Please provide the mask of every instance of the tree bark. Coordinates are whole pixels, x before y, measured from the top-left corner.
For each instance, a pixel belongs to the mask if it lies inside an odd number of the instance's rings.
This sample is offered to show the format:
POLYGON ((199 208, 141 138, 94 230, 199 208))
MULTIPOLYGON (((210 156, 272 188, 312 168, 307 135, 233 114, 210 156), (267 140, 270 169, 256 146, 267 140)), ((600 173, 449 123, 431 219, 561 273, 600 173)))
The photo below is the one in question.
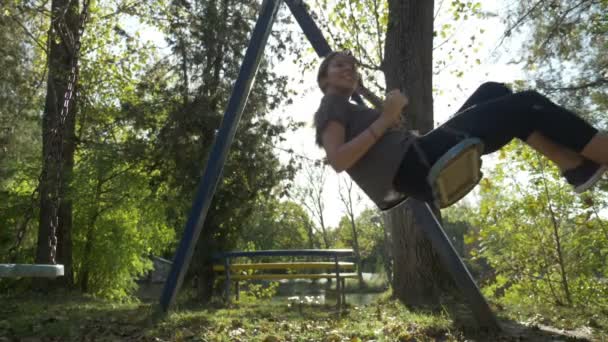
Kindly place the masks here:
POLYGON ((64 123, 60 125, 60 115, 63 105, 74 54, 73 42, 78 33, 79 15, 79 1, 53 0, 52 5, 51 26, 49 30, 49 43, 47 92, 45 103, 42 126, 43 144, 43 169, 40 187, 40 215, 36 259, 37 263, 51 263, 49 240, 51 231, 51 223, 55 215, 59 215, 56 235, 58 239, 56 262, 63 264, 66 276, 60 281, 65 286, 71 286, 73 282, 72 269, 72 247, 71 242, 72 204, 70 198, 69 183, 74 163, 75 109, 71 106, 64 123), (59 129, 64 138, 59 140, 59 129))
POLYGON ((70 106, 70 110, 66 119, 64 130, 62 170, 62 180, 60 190, 60 195, 61 201, 58 214, 59 218, 58 244, 57 258, 60 263, 64 265, 64 276, 57 280, 66 288, 74 288, 73 260, 72 256, 73 254, 72 231, 73 225, 73 206, 71 186, 74 167, 74 156, 76 148, 76 133, 77 93, 75 92, 70 106))
POLYGON ((314 233, 314 229, 310 223, 308 219, 308 217, 303 217, 305 227, 307 231, 308 243, 308 245, 310 249, 314 249, 316 248, 315 243, 314 233))
MULTIPOLYGON (((383 69, 386 79, 387 90, 400 89, 408 95, 411 104, 405 109, 407 127, 424 134, 433 128, 432 68, 434 1, 398 0, 389 0, 389 21, 386 35, 385 54, 383 69)), ((453 283, 440 266, 438 257, 416 223, 411 208, 406 204, 391 211, 385 218, 392 236, 393 266, 393 295, 410 306, 435 305, 439 303, 439 297, 441 290, 453 288, 453 283)))

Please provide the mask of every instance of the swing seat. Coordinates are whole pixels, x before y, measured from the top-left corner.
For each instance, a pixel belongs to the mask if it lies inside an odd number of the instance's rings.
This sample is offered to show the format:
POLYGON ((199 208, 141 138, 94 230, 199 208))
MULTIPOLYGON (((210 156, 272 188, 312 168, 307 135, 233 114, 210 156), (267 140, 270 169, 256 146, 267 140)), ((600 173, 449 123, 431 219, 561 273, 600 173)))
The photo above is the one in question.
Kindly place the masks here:
POLYGON ((480 139, 474 138, 467 138, 456 145, 449 150, 433 164, 426 179, 433 189, 433 193, 437 207, 444 208, 450 206, 459 200, 471 191, 480 181, 483 175, 481 171, 481 157, 484 147, 483 143, 480 139))
POLYGON ((40 264, 0 264, 0 278, 19 278, 23 277, 44 278, 56 278, 64 275, 64 265, 40 264))

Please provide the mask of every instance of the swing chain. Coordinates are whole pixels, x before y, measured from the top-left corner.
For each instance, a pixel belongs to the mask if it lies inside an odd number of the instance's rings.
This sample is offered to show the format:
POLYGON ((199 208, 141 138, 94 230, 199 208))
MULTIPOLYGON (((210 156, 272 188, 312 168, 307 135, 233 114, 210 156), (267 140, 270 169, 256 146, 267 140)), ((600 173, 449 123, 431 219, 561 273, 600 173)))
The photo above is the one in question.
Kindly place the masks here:
MULTIPOLYGON (((69 104, 71 99, 77 78, 81 38, 84 32, 85 24, 88 17, 88 12, 90 0, 84 0, 83 9, 79 18, 79 25, 76 37, 72 37, 65 28, 65 23, 60 21, 65 17, 68 10, 69 4, 66 7, 62 14, 57 16, 51 23, 51 31, 55 22, 59 22, 58 25, 59 29, 63 28, 66 34, 60 33, 67 48, 73 52, 67 87, 63 99, 63 105, 59 117, 58 127, 51 129, 50 135, 56 143, 51 145, 57 149, 58 161, 55 165, 60 165, 62 158, 63 146, 63 129, 69 108, 69 104)), ((61 184, 61 168, 56 166, 57 172, 56 176, 57 186, 57 193, 54 198, 50 198, 51 206, 51 218, 49 234, 49 259, 52 264, 56 264, 56 259, 57 239, 56 235, 58 224, 58 208, 60 200, 59 191, 61 184)), ((38 186, 31 194, 31 210, 28 210, 22 223, 17 233, 15 244, 9 250, 10 261, 14 264, 17 260, 17 252, 21 245, 27 231, 28 223, 33 217, 35 202, 37 202, 40 191, 40 184, 46 179, 45 175, 46 171, 44 169, 38 179, 38 186)), ((53 154, 49 153, 46 157, 47 163, 53 154)))
POLYGON ((70 34, 64 21, 58 23, 58 30, 67 49, 72 51, 72 57, 69 76, 65 94, 63 98, 63 103, 56 126, 50 130, 52 140, 51 148, 55 148, 55 153, 51 153, 47 154, 47 159, 56 154, 57 158, 54 164, 56 169, 54 194, 49 195, 51 215, 49 234, 49 259, 52 264, 56 264, 57 246, 58 245, 57 232, 59 224, 59 207, 61 202, 62 182, 64 127, 68 115, 70 102, 72 98, 77 80, 78 74, 78 63, 80 52, 81 42, 81 38, 84 32, 86 20, 87 20, 90 0, 84 0, 76 36, 74 37, 70 34))

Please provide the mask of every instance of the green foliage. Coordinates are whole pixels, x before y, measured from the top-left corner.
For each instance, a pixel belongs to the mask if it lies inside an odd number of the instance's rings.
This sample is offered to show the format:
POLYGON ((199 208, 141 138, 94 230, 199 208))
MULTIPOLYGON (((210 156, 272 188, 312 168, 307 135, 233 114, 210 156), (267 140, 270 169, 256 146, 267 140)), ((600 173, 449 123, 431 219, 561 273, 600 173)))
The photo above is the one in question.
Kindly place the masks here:
POLYGON ((509 32, 520 32, 514 36, 525 41, 522 51, 522 60, 527 68, 529 83, 558 99, 559 103, 567 105, 596 122, 606 125, 607 119, 605 114, 608 110, 608 76, 606 72, 606 57, 608 25, 606 23, 606 14, 608 7, 607 1, 584 1, 566 0, 562 1, 543 1, 535 2, 521 1, 505 18, 509 27, 509 32))
POLYGON ((492 280, 485 292, 508 305, 551 305, 594 309, 607 307, 608 286, 604 280, 608 272, 605 262, 608 251, 608 226, 599 211, 607 205, 604 191, 594 191, 577 197, 568 185, 567 186, 557 170, 529 149, 519 144, 512 144, 492 175, 482 181, 480 189, 481 202, 479 208, 472 209, 469 218, 474 229, 469 231, 466 242, 478 244, 479 248, 471 252, 473 259, 484 258, 492 268, 492 280))
POLYGON ((241 232, 238 238, 237 249, 249 250, 286 249, 296 249, 311 248, 319 243, 313 235, 313 242, 308 234, 309 228, 313 224, 304 209, 293 202, 286 201, 282 202, 270 197, 269 199, 256 203, 246 227, 241 232))
MULTIPOLYGON (((361 212, 355 220, 358 233, 358 239, 363 271, 368 272, 382 272, 384 265, 388 262, 387 249, 383 225, 380 218, 380 215, 376 209, 368 208, 361 212)), ((343 248, 353 248, 353 243, 352 230, 349 218, 347 216, 343 216, 336 231, 337 237, 336 247, 343 248)))
MULTIPOLYGON (((167 201, 172 204, 168 211, 168 221, 179 231, 183 226, 208 153, 220 122, 222 113, 237 75, 253 24, 250 20, 257 14, 259 4, 255 1, 192 1, 173 4, 165 29, 169 44, 177 60, 164 77, 172 76, 163 85, 165 94, 178 95, 179 103, 169 109, 167 119, 158 131, 158 145, 151 161, 159 173, 151 178, 154 186, 165 186, 173 191, 167 194, 167 201)), ((279 105, 286 94, 283 90, 285 79, 273 72, 271 62, 280 58, 285 46, 275 46, 275 59, 266 59, 259 70, 227 161, 206 222, 205 233, 201 238, 207 245, 198 248, 206 253, 235 248, 241 230, 246 229, 249 217, 266 199, 280 194, 280 184, 291 176, 294 169, 280 165, 274 154, 273 145, 288 128, 280 124, 276 125, 266 120, 266 113, 279 105)), ((204 263, 205 257, 196 259, 204 263)), ((160 7, 161 14, 167 15, 160 7)))
MULTIPOLYGON (((76 107, 77 112, 75 164, 69 196, 73 204, 73 261, 75 282, 81 290, 109 298, 126 298, 135 290, 135 280, 151 267, 148 254, 172 255, 176 237, 180 236, 194 193, 240 65, 259 5, 258 1, 197 1, 168 4, 163 2, 137 3, 99 1, 92 3, 83 39, 76 107), (169 49, 161 49, 144 35, 158 34, 167 39, 169 49)), ((36 220, 26 220, 26 213, 37 211, 37 198, 31 196, 36 187, 40 164, 40 128, 38 115, 42 97, 34 81, 44 76, 45 56, 38 57, 48 23, 48 15, 18 0, 1 6, 3 33, 10 37, 0 50, 0 66, 9 71, 0 75, 0 125, 2 129, 2 150, 10 152, 0 154, 0 191, 9 198, 0 204, 0 223, 11 228, 0 231, 1 256, 14 242, 16 228, 26 222, 29 230, 20 252, 20 260, 32 261, 36 220)), ((207 234, 202 240, 218 249, 229 249, 237 245, 240 232, 256 208, 271 208, 279 218, 279 204, 269 199, 281 194, 282 182, 290 178, 294 171, 292 165, 282 166, 274 155, 273 146, 287 130, 298 125, 290 122, 275 124, 266 119, 266 113, 282 103, 286 79, 274 72, 271 64, 281 59, 290 38, 286 32, 277 32, 270 47, 276 55, 263 62, 252 91, 207 222, 207 234)), ((293 233, 298 231, 296 220, 288 213, 279 222, 292 221, 293 233)), ((284 243, 299 244, 285 237, 284 243)))
POLYGON ((36 180, 40 169, 41 138, 39 134, 40 126, 38 110, 42 100, 41 87, 44 78, 43 65, 44 52, 39 41, 43 35, 43 29, 35 17, 35 12, 18 1, 0 3, 0 29, 3 44, 0 48, 0 119, 0 201, 0 239, 0 260, 8 261, 7 249, 15 245, 17 232, 23 228, 27 231, 23 244, 24 250, 18 257, 19 261, 30 261, 34 258, 31 247, 35 236, 36 221, 28 218, 36 217, 37 198, 34 193, 37 186, 36 180))
POLYGON ((175 232, 165 221, 165 207, 160 195, 149 187, 150 171, 146 166, 147 157, 151 154, 154 141, 150 139, 151 126, 163 120, 166 110, 159 106, 155 108, 146 107, 146 100, 151 100, 138 86, 148 79, 157 76, 156 70, 147 72, 156 60, 154 47, 123 30, 121 24, 122 5, 103 2, 92 3, 91 14, 83 39, 84 52, 80 69, 79 113, 76 128, 77 138, 80 143, 76 151, 71 198, 73 202, 73 261, 75 282, 82 291, 109 298, 120 299, 129 297, 136 288, 135 281, 152 266, 147 256, 151 254, 161 254, 175 240, 175 232), (131 99, 131 107, 119 105, 131 99))
POLYGON ((270 282, 266 285, 257 283, 247 282, 243 284, 244 290, 241 294, 241 301, 246 302, 254 302, 261 299, 263 300, 272 298, 276 293, 280 282, 270 282))
MULTIPOLYGON (((606 205, 606 186, 602 183, 592 192, 579 196, 574 195, 554 168, 547 166, 545 160, 519 145, 513 145, 507 150, 501 151, 501 162, 491 176, 483 180, 480 188, 481 204, 471 219, 475 228, 469 233, 468 242, 473 243, 473 256, 478 262, 487 261, 491 266, 484 274, 493 280, 485 290, 505 304, 508 312, 520 319, 544 320, 561 325, 594 325, 598 315, 605 315, 607 305, 606 260, 608 248, 608 232, 604 212, 606 205)), ((520 89, 532 86, 601 127, 607 123, 608 84, 605 71, 606 31, 605 18, 608 4, 604 1, 565 1, 518 2, 504 18, 508 26, 506 35, 525 42, 519 54, 528 74, 526 79, 515 82, 514 87, 520 89)))
MULTIPOLYGON (((388 24, 389 12, 388 1, 369 0, 357 1, 352 0, 346 1, 316 0, 309 10, 315 14, 315 18, 329 41, 331 47, 336 50, 351 50, 360 61, 366 87, 374 90, 380 94, 385 93, 385 86, 382 82, 383 77, 382 72, 386 72, 386 66, 384 61, 385 47, 385 36, 388 24)), ((470 19, 478 19, 483 18, 482 3, 475 1, 457 1, 440 1, 436 3, 434 42, 436 53, 433 61, 435 74, 446 72, 459 77, 463 77, 465 71, 478 65, 481 61, 473 58, 482 44, 482 37, 485 30, 481 27, 472 33, 465 43, 458 41, 455 37, 462 29, 464 25, 471 25, 470 19), (454 67, 455 60, 460 58, 459 64, 468 66, 464 68, 454 67)), ((303 58, 305 68, 312 69, 316 64, 303 58)))
POLYGON ((76 189, 74 197, 76 204, 74 222, 74 271, 82 290, 109 298, 122 298, 128 296, 136 287, 135 280, 150 269, 151 263, 146 256, 161 254, 164 250, 175 239, 175 231, 166 225, 163 203, 153 195, 147 186, 148 178, 144 171, 133 168, 129 169, 129 165, 116 165, 112 163, 113 158, 109 158, 104 164, 80 163, 74 183, 76 189))

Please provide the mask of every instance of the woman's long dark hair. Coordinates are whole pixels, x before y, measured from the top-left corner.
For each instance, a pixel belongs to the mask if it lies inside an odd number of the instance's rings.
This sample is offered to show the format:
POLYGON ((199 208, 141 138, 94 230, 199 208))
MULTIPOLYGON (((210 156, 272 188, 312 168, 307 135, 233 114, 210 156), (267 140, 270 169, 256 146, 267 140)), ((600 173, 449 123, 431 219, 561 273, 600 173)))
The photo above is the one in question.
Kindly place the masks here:
MULTIPOLYGON (((328 72, 329 66, 333 58, 337 56, 346 56, 352 58, 353 65, 357 63, 357 60, 352 55, 350 51, 335 51, 328 54, 324 59, 319 67, 317 78, 317 82, 320 89, 325 93, 326 87, 321 84, 321 80, 328 76, 328 72)), ((319 127, 325 123, 326 123, 326 118, 327 112, 331 109, 327 108, 330 102, 322 100, 321 103, 314 116, 314 120, 313 124, 316 129, 316 144, 321 147, 322 146, 321 135, 321 129, 324 127, 319 127)))

